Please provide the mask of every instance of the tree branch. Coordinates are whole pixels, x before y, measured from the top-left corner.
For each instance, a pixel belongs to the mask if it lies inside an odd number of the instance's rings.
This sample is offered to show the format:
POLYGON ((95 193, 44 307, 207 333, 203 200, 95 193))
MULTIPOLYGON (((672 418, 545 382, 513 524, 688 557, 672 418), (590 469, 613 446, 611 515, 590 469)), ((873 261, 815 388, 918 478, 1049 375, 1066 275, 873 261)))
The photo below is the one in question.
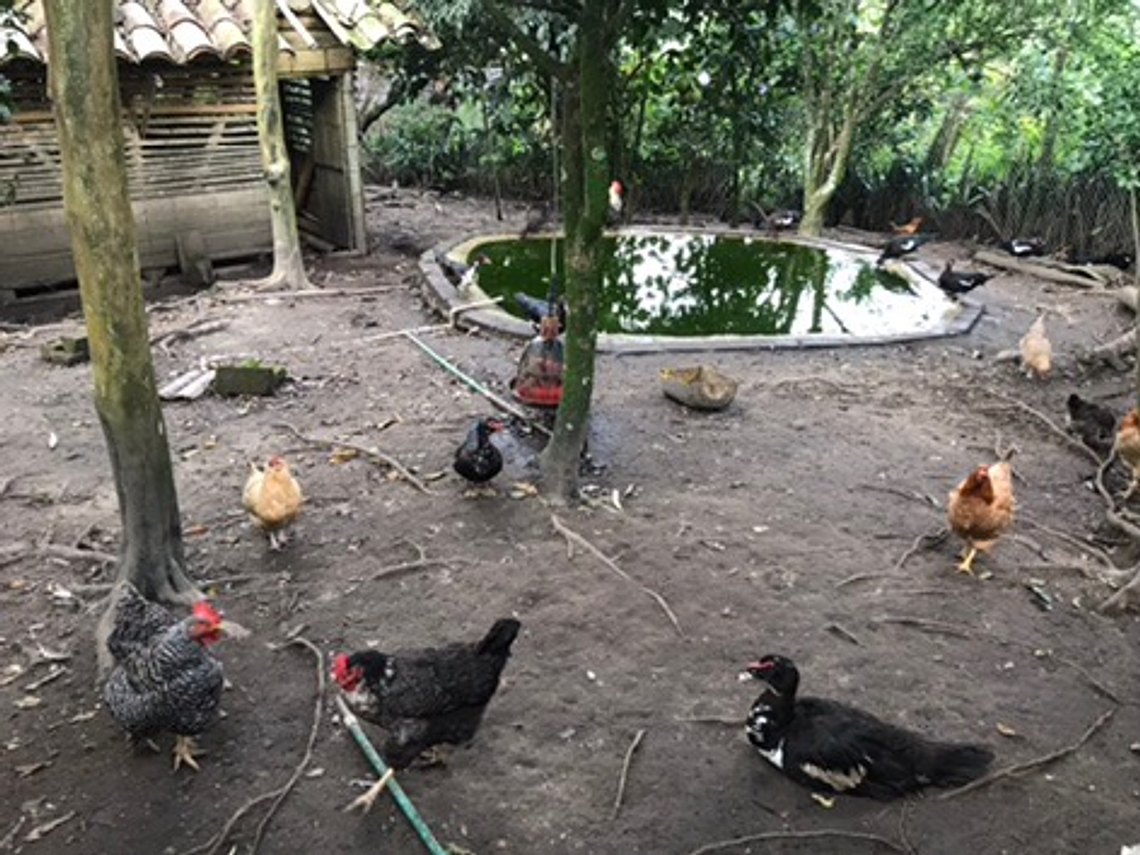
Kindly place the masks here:
POLYGON ((567 64, 560 62, 544 49, 538 41, 520 27, 495 0, 480 0, 480 4, 495 28, 507 37, 535 63, 541 71, 564 82, 569 81, 570 69, 567 64))

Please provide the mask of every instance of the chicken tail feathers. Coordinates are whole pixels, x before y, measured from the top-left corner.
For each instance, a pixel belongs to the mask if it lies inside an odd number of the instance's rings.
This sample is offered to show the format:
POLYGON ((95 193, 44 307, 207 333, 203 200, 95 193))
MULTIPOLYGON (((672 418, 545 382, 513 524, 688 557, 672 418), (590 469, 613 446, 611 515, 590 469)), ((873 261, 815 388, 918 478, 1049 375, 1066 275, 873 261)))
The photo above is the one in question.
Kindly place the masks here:
POLYGON ((521 625, 519 621, 510 618, 497 620, 486 635, 479 643, 476 648, 476 655, 494 655, 505 656, 509 654, 511 646, 520 631, 521 625))
POLYGON ((929 754, 927 767, 924 771, 931 784, 940 787, 956 787, 964 785, 980 777, 986 770, 994 758, 993 752, 986 747, 966 744, 935 744, 929 754))

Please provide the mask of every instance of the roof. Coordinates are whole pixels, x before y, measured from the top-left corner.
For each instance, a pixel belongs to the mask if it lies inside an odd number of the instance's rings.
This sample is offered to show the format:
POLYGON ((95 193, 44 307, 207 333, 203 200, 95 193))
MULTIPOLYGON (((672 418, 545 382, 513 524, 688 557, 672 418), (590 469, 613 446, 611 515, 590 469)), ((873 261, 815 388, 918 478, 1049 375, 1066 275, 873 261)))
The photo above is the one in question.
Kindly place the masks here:
MULTIPOLYGON (((252 53, 250 37, 255 0, 117 0, 114 48, 119 59, 137 64, 154 59, 183 65, 204 56, 227 61, 238 55, 252 53)), ((415 39, 429 46, 436 41, 424 21, 412 12, 405 12, 394 3, 371 0, 275 0, 282 21, 281 49, 292 52, 294 44, 310 49, 319 43, 304 19, 318 18, 341 44, 365 51, 387 40, 404 41, 415 39)), ((46 64, 48 51, 45 18, 40 0, 17 0, 15 15, 0 13, 0 48, 7 44, 9 49, 6 58, 0 50, 0 62, 23 58, 46 64)))

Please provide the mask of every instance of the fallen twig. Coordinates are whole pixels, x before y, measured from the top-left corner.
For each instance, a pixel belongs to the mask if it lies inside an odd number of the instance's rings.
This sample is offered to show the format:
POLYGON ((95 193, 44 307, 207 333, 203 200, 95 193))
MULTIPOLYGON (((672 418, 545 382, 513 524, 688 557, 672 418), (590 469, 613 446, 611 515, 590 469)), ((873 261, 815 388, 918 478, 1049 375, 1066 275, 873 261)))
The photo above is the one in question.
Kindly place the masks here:
POLYGON ((901 570, 907 561, 921 550, 932 549, 942 544, 949 537, 950 531, 945 527, 941 527, 932 533, 923 534, 917 537, 910 548, 904 552, 896 562, 893 568, 895 572, 901 570))
POLYGON ((363 288, 315 289, 307 289, 295 291, 268 291, 255 293, 221 294, 212 298, 222 303, 239 303, 270 299, 274 298, 295 299, 365 296, 407 289, 407 285, 398 285, 376 286, 363 288))
POLYGON ((303 757, 286 783, 276 790, 255 797, 234 812, 218 834, 202 845, 186 851, 183 855, 194 855, 203 851, 213 855, 219 851, 240 819, 261 803, 272 800, 270 807, 257 827, 254 839, 249 851, 251 855, 257 851, 268 823, 301 776, 311 760, 319 729, 325 690, 325 671, 322 653, 313 643, 297 635, 275 649, 293 646, 304 646, 312 652, 316 660, 317 688, 312 724, 303 757))
POLYGON ((371 449, 343 441, 326 439, 306 436, 291 424, 284 422, 276 422, 272 426, 287 431, 305 444, 328 448, 345 448, 367 457, 375 458, 396 471, 401 477, 425 494, 433 495, 432 491, 417 477, 396 459, 375 449, 371 449))
POLYGON ((624 796, 629 771, 634 753, 636 752, 647 730, 643 728, 637 731, 626 751, 619 779, 618 786, 611 814, 611 821, 616 820, 620 813, 624 796))
POLYGON ((938 796, 938 800, 946 800, 983 787, 1002 779, 1018 775, 1049 764, 1076 752, 1111 719, 1116 709, 1108 709, 1072 744, 1032 760, 999 769, 958 788, 946 792, 938 796))
POLYGON ((552 526, 567 540, 568 549, 572 555, 573 544, 577 544, 595 556, 609 569, 627 581, 636 585, 659 604, 680 636, 686 636, 674 612, 662 595, 636 580, 581 535, 566 526, 556 515, 551 515, 552 526))
POLYGON ((837 829, 817 829, 808 831, 780 831, 764 832, 710 843, 691 851, 688 855, 703 855, 720 850, 752 843, 779 840, 814 840, 834 838, 863 841, 880 845, 896 852, 908 853, 912 850, 887 838, 875 834, 837 829))
POLYGON ((832 622, 825 628, 829 631, 856 645, 861 645, 861 642, 857 636, 838 623, 832 622))
POLYGON ((445 559, 431 559, 427 558, 425 549, 417 542, 408 540, 406 542, 413 546, 418 552, 418 558, 411 561, 385 566, 376 571, 368 578, 372 581, 414 570, 423 569, 436 566, 449 566, 450 562, 445 559))
POLYGON ((57 818, 41 824, 33 828, 24 838, 24 842, 34 842, 41 839, 76 816, 77 812, 73 810, 57 818))

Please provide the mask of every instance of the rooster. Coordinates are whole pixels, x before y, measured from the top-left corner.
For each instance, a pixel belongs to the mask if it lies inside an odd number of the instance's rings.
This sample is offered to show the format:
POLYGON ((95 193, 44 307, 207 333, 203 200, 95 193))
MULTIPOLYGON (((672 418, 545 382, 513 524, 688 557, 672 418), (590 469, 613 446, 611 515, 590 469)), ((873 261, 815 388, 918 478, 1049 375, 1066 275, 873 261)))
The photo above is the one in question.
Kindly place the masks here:
POLYGON ((891 223, 892 231, 893 235, 912 235, 918 233, 923 221, 923 217, 917 216, 905 223, 899 224, 891 223))
POLYGON ((797 698, 799 671, 785 656, 769 655, 749 665, 741 679, 756 679, 767 686, 752 706, 746 722, 746 735, 759 753, 791 779, 810 788, 886 800, 901 797, 928 786, 949 787, 961 786, 980 776, 994 759, 991 751, 983 746, 935 741, 880 720, 866 712, 836 701, 809 697, 797 698))
POLYGON ((292 474, 286 460, 276 455, 269 458, 263 471, 252 463, 243 491, 243 505, 250 515, 253 522, 268 535, 271 550, 278 551, 287 541, 286 530, 299 515, 304 499, 299 483, 292 474))
POLYGON ((115 664, 102 690, 104 701, 115 722, 135 741, 145 740, 166 730, 175 734, 174 763, 175 771, 184 763, 197 771, 199 750, 193 738, 216 722, 223 685, 222 664, 206 649, 228 633, 237 637, 246 633, 235 624, 224 622, 220 613, 204 600, 194 603, 191 614, 179 620, 164 607, 145 599, 129 582, 116 594, 106 646, 115 664))
POLYGON ((961 572, 972 574, 972 565, 978 551, 986 552, 1013 523, 1014 501, 1011 466, 1006 461, 990 465, 980 465, 948 495, 948 519, 951 529, 968 543, 968 552, 957 568, 961 572))
POLYGON ((494 495, 494 488, 482 488, 474 486, 491 480, 502 470, 503 464, 502 454, 490 440, 491 434, 503 430, 505 426, 503 422, 492 417, 478 419, 470 428, 464 441, 456 451, 452 468, 471 485, 465 495, 494 495))
MULTIPOLYGON (((334 656, 332 674, 352 712, 388 731, 382 754, 394 770, 403 769, 428 749, 441 744, 467 744, 476 734, 487 705, 498 688, 499 680, 521 626, 517 619, 499 619, 478 643, 454 643, 438 648, 399 650, 389 654, 370 650, 334 656)), ((380 781, 350 806, 368 809, 382 789, 380 781)))

